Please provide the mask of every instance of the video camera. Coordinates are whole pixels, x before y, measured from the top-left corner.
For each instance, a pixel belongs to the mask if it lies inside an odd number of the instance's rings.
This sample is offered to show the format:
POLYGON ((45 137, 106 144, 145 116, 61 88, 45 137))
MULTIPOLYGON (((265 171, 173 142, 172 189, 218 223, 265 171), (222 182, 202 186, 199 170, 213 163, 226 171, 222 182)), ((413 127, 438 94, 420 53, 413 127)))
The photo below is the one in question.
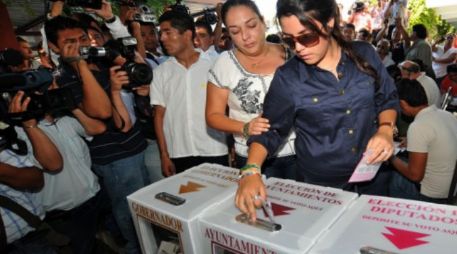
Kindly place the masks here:
POLYGON ((144 23, 157 23, 156 17, 148 6, 144 5, 140 5, 138 8, 138 13, 135 14, 133 18, 135 22, 136 21, 144 23))
POLYGON ((85 58, 91 59, 96 58, 106 58, 111 64, 116 57, 120 55, 128 60, 123 64, 121 69, 127 72, 130 82, 126 89, 131 89, 142 85, 149 84, 152 80, 153 76, 151 68, 147 65, 142 63, 135 63, 135 51, 137 43, 136 39, 133 37, 124 37, 116 40, 112 40, 107 42, 103 47, 80 47, 80 55, 85 58))
POLYGON ((212 11, 208 9, 205 9, 203 15, 204 19, 209 25, 213 25, 217 23, 217 15, 212 11))
POLYGON ((48 89, 53 81, 53 76, 50 70, 42 68, 43 69, 32 70, 20 73, 6 73, 0 74, 1 114, 1 118, 6 122, 15 125, 19 125, 24 121, 35 118, 35 119, 39 119, 43 117, 45 113, 57 114, 67 110, 70 110, 76 107, 70 88, 48 89), (31 99, 26 112, 20 113, 8 113, 8 107, 12 99, 19 90, 24 91, 25 95, 31 99))

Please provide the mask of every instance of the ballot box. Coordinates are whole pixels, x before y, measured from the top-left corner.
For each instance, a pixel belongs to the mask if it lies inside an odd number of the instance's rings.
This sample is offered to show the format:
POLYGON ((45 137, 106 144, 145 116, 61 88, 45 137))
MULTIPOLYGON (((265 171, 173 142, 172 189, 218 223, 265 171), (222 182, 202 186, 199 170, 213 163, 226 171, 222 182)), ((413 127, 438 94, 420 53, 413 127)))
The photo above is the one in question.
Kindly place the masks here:
POLYGON ((151 253, 172 254, 176 253, 191 254, 201 253, 201 243, 197 220, 201 213, 226 200, 233 202, 237 186, 239 170, 214 164, 203 164, 196 167, 189 169, 184 172, 162 180, 141 189, 127 197, 134 223, 143 253, 151 253))
POLYGON ((200 218, 201 228, 205 246, 203 254, 260 253, 268 254, 291 253, 306 253, 324 231, 332 225, 345 210, 359 195, 337 189, 306 184, 284 179, 270 178, 266 181, 267 197, 271 205, 271 212, 273 216, 273 222, 269 220, 265 209, 257 209, 257 223, 252 223, 236 208, 233 200, 227 200, 223 203, 208 210, 200 218))
POLYGON ((457 207, 416 201, 375 196, 362 195, 319 240, 317 244, 309 252, 313 254, 336 253, 377 253, 381 254, 385 253, 436 254, 457 254, 457 207), (386 252, 378 252, 382 250, 386 252))

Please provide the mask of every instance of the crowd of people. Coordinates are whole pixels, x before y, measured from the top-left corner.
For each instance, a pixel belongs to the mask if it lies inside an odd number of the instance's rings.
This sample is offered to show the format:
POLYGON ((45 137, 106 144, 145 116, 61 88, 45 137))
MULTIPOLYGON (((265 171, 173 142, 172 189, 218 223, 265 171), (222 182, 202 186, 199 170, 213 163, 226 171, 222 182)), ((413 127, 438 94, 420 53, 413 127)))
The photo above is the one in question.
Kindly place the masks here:
POLYGON ((405 198, 437 203, 449 203, 448 196, 457 161, 457 118, 451 112, 457 110, 457 51, 453 33, 430 41, 424 24, 415 24, 408 34, 407 0, 379 0, 375 7, 363 2, 355 2, 348 11, 334 0, 278 0, 276 10, 281 32, 266 36, 267 27, 261 12, 252 0, 228 0, 216 6, 217 20, 213 25, 205 17, 193 18, 183 6, 169 6, 155 23, 138 19, 138 8, 133 1, 121 1, 119 17, 113 13, 111 3, 104 0, 100 9, 85 8, 85 12, 63 15, 65 1, 53 1, 44 27, 39 59, 35 58, 28 41, 17 36, 21 60, 17 65, 9 61, 2 66, 3 73, 18 73, 44 68, 52 71, 53 79, 46 89, 71 91, 73 106, 60 110, 49 110, 39 116, 27 114, 35 97, 19 88, 4 105, 3 119, 21 116, 14 124, 6 119, 0 135, 5 142, 0 153, 0 229, 0 253, 97 253, 96 235, 105 230, 118 237, 124 253, 141 253, 126 197, 145 186, 205 162, 240 168, 240 179, 235 205, 255 221, 255 211, 267 197, 261 175, 338 188, 359 193, 405 198), (381 164, 376 177, 369 182, 353 183, 347 182, 363 156, 369 164, 381 164), (394 139, 408 152, 396 156, 394 139))

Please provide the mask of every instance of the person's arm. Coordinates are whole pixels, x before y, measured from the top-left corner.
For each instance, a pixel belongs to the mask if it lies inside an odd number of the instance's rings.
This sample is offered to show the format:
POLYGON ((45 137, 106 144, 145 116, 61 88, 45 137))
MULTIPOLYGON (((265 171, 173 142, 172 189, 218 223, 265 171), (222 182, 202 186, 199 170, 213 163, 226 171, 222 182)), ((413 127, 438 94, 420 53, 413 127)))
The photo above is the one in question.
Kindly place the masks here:
POLYGON ((145 47, 143 38, 141 34, 141 26, 139 22, 131 22, 130 25, 132 33, 132 36, 136 38, 137 42, 137 46, 136 47, 137 51, 140 55, 142 58, 146 58, 146 49, 145 47))
POLYGON ((154 126, 161 159, 162 174, 166 177, 170 176, 175 174, 175 170, 174 165, 169 156, 163 127, 164 123, 164 119, 166 108, 162 106, 156 105, 154 107, 155 111, 154 118, 154 126))
POLYGON ((451 53, 448 57, 442 58, 436 58, 435 57, 434 62, 444 64, 446 64, 454 62, 457 56, 457 52, 455 52, 451 53))
POLYGON ((0 182, 13 188, 20 190, 34 190, 38 191, 44 186, 44 182, 43 173, 36 167, 24 167, 20 168, 4 163, 0 162, 0 182))
MULTIPOLYGON (((239 185, 235 201, 236 206, 244 213, 249 215, 252 221, 256 221, 256 212, 255 210, 261 206, 261 200, 266 200, 266 192, 265 187, 260 174, 253 174, 244 176, 239 180, 239 185), (256 200, 255 198, 256 196, 261 198, 256 200)), ((247 166, 252 165, 256 165, 260 167, 264 162, 268 154, 267 150, 262 144, 256 143, 252 143, 249 147, 249 151, 248 155, 247 166)), ((250 170, 248 167, 246 170, 250 170)))
POLYGON ((88 64, 85 60, 81 58, 79 51, 80 45, 79 43, 67 43, 63 48, 60 53, 63 60, 68 62, 79 75, 81 82, 83 95, 80 107, 88 116, 96 118, 105 119, 109 118, 112 114, 110 101, 106 93, 98 82, 89 68, 88 64))
POLYGON ((375 38, 375 44, 386 36, 386 32, 388 31, 388 19, 384 19, 383 24, 381 29, 377 34, 375 38))
POLYGON ((425 174, 425 170, 428 156, 428 153, 410 152, 408 154, 408 163, 394 156, 390 160, 391 164, 404 176, 410 180, 414 182, 421 182, 425 174))
POLYGON ((51 7, 49 13, 50 18, 52 18, 61 15, 63 11, 64 5, 64 1, 54 1, 51 3, 51 7))
POLYGON ((122 38, 125 37, 129 37, 130 35, 126 26, 125 27, 120 19, 120 18, 113 14, 112 8, 110 3, 105 0, 102 0, 102 6, 100 10, 86 8, 86 11, 92 12, 96 14, 104 20, 106 25, 110 31, 110 32, 114 39, 122 38))
POLYGON ((127 85, 129 81, 127 72, 123 71, 120 71, 121 66, 115 66, 110 68, 111 90, 111 97, 113 105, 115 109, 113 113, 113 118, 116 125, 120 130, 122 132, 128 132, 133 126, 133 124, 128 111, 122 99, 121 94, 122 86, 127 85))
POLYGON ((97 135, 103 133, 106 129, 106 125, 101 121, 97 119, 92 118, 88 116, 82 111, 79 109, 74 109, 72 112, 84 129, 86 134, 92 136, 97 135))
POLYGON ((411 39, 409 35, 405 29, 402 23, 402 22, 401 18, 396 18, 396 27, 400 32, 404 41, 405 50, 408 50, 411 46, 411 39))
MULTIPOLYGON (((23 126, 24 130, 30 141, 33 149, 33 153, 36 160, 40 163, 44 170, 55 172, 61 171, 63 167, 63 160, 61 155, 57 148, 54 144, 44 132, 40 129, 36 120, 35 119, 31 119, 23 122, 23 126)), ((31 99, 28 97, 24 99, 24 92, 18 91, 16 95, 13 98, 9 106, 9 113, 17 113, 26 112, 31 99)))
POLYGON ((378 129, 374 136, 370 140, 367 146, 366 151, 371 151, 370 156, 367 161, 367 163, 372 164, 388 160, 394 151, 394 147, 393 140, 395 124, 396 123, 397 111, 393 109, 385 110, 378 115, 378 120, 379 124, 378 129))
POLYGON ((230 133, 237 135, 249 134, 249 136, 254 135, 258 135, 263 132, 268 131, 269 126, 267 118, 257 117, 248 122, 243 122, 229 118, 225 112, 227 105, 228 98, 230 90, 218 87, 212 83, 208 81, 207 90, 206 113, 206 119, 208 126, 218 130, 230 133), (247 132, 249 133, 244 133, 245 125, 247 123, 247 132))

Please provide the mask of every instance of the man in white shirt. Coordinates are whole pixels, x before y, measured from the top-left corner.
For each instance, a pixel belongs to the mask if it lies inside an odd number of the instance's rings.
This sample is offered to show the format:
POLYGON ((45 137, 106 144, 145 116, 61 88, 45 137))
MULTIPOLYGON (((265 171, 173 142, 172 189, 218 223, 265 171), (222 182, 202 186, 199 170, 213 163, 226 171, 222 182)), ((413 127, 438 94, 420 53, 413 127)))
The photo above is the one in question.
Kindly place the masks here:
POLYGON ((451 113, 438 109, 434 105, 428 106, 425 92, 422 86, 416 80, 402 80, 398 85, 398 90, 401 108, 403 113, 414 118, 407 132, 407 136, 408 164, 395 157, 391 158, 391 162, 401 175, 397 175, 393 178, 391 195, 398 197, 417 199, 430 202, 442 203, 446 203, 450 186, 454 173, 457 157, 457 120, 451 113))
POLYGON ((201 49, 202 52, 206 54, 214 61, 219 55, 215 48, 214 43, 214 35, 213 31, 211 27, 205 20, 206 19, 200 19, 196 21, 195 26, 196 32, 195 36, 194 43, 197 48, 201 49))
POLYGON ((193 166, 206 162, 218 163, 226 165, 228 161, 227 156, 228 151, 225 141, 225 135, 208 127, 205 120, 206 87, 208 70, 212 67, 212 62, 207 56, 195 50, 192 42, 195 35, 195 26, 192 18, 187 14, 174 11, 167 11, 159 19, 161 34, 160 39, 170 56, 168 60, 157 67, 154 71, 150 94, 151 98, 151 104, 155 106, 154 124, 161 157, 162 171, 166 177, 183 171, 193 166))
POLYGON ((434 105, 440 108, 441 99, 441 95, 438 86, 434 80, 426 75, 424 71, 422 73, 420 65, 415 62, 407 60, 400 64, 400 68, 402 76, 402 78, 414 80, 417 80, 423 87, 427 96, 428 101, 428 105, 434 105))

